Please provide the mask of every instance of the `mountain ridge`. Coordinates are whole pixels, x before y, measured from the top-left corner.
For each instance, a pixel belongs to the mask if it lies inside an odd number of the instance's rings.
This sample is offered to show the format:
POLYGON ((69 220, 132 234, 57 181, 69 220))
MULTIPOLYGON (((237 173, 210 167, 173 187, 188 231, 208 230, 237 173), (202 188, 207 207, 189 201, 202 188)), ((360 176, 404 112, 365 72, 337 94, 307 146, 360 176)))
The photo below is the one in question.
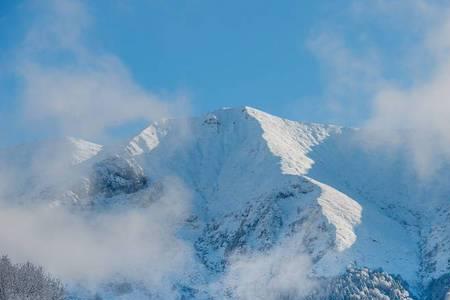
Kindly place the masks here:
POLYGON ((206 270, 204 274, 225 272, 233 253, 267 251, 287 239, 298 245, 295 251, 307 252, 313 262, 313 274, 320 277, 340 276, 351 265, 374 269, 381 268, 391 274, 399 274, 417 295, 426 286, 450 272, 450 227, 444 222, 450 213, 450 209, 445 200, 446 188, 445 182, 432 188, 439 189, 430 207, 422 211, 424 196, 428 190, 420 191, 419 182, 409 168, 406 160, 379 149, 370 148, 361 136, 361 130, 336 126, 286 120, 250 107, 222 109, 194 118, 160 120, 151 124, 114 153, 102 152, 102 146, 78 141, 73 143, 81 147, 76 177, 70 175, 70 184, 58 189, 65 195, 62 200, 60 193, 42 195, 39 184, 33 187, 34 198, 41 198, 49 203, 61 203, 72 206, 94 207, 120 204, 125 206, 143 202, 139 199, 152 195, 146 201, 157 201, 161 190, 168 189, 165 178, 176 177, 192 192, 192 209, 189 226, 183 229, 184 239, 194 247, 197 257, 206 270), (437 216, 430 224, 424 223, 431 215, 437 216))

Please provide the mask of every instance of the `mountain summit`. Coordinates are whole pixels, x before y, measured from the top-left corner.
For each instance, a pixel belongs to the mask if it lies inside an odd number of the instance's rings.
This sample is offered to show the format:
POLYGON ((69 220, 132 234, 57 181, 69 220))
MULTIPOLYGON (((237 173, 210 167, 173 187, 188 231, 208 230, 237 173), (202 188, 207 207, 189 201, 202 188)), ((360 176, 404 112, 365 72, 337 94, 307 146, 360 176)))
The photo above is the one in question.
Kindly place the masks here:
MULTIPOLYGON (((68 140, 76 151, 59 151, 60 147, 45 147, 56 153, 43 157, 35 146, 18 151, 4 151, 0 153, 0 164, 19 174, 23 181, 16 190, 9 191, 9 198, 24 206, 30 200, 51 206, 62 206, 75 210, 92 211, 146 207, 155 203, 170 189, 173 178, 189 191, 189 215, 181 225, 178 235, 193 248, 198 267, 184 271, 190 274, 179 290, 182 297, 198 299, 216 297, 205 289, 212 279, 228 275, 235 255, 259 255, 269 253, 280 246, 285 256, 306 255, 311 262, 310 274, 323 288, 311 291, 312 299, 402 299, 443 297, 450 286, 450 209, 448 180, 450 168, 444 168, 425 184, 416 176, 402 153, 371 147, 364 130, 286 120, 250 107, 220 109, 197 118, 167 119, 154 122, 118 149, 73 139, 68 140), (63 160, 64 175, 38 180, 36 174, 23 168, 23 161, 39 161, 39 165, 50 166, 56 171, 55 154, 63 160)), ((226 294, 231 299, 242 299, 232 287, 226 294)))

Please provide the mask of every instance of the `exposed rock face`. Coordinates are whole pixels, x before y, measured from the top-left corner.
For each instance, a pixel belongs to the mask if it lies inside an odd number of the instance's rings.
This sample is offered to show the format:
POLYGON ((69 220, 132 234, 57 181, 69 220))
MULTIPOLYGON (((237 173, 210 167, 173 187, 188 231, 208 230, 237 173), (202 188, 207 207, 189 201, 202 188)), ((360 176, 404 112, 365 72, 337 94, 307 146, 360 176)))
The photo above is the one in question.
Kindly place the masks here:
POLYGON ((148 181, 141 167, 131 158, 125 158, 117 155, 103 160, 94 164, 93 169, 93 173, 90 180, 91 180, 90 194, 95 195, 102 194, 106 197, 111 197, 114 195, 122 193, 129 194, 134 193, 146 187, 147 187, 148 181))

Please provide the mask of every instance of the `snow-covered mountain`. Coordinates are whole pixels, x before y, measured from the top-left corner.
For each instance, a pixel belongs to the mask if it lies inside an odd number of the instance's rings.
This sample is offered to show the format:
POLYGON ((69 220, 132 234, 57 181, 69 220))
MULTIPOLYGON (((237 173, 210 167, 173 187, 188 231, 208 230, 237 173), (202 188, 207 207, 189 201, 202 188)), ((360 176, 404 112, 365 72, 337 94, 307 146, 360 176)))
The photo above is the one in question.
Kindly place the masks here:
POLYGON ((9 199, 16 199, 25 206, 29 201, 90 211, 146 207, 158 201, 171 186, 169 178, 177 178, 190 192, 191 212, 179 229, 180 237, 193 248, 198 265, 181 284, 180 294, 187 298, 240 298, 231 287, 219 297, 208 291, 212 281, 219 282, 229 271, 232 258, 237 254, 249 256, 268 253, 280 246, 287 253, 282 256, 307 255, 311 262, 309 277, 325 288, 312 291, 309 299, 408 299, 415 297, 442 299, 450 288, 450 184, 450 168, 444 167, 426 182, 416 176, 404 153, 371 146, 362 130, 329 125, 309 124, 282 119, 250 107, 219 110, 198 118, 168 119, 155 122, 122 146, 112 148, 74 139, 18 147, 0 152, 0 166, 12 174, 19 174, 20 183, 6 189, 9 199), (48 172, 36 174, 35 169, 48 172))

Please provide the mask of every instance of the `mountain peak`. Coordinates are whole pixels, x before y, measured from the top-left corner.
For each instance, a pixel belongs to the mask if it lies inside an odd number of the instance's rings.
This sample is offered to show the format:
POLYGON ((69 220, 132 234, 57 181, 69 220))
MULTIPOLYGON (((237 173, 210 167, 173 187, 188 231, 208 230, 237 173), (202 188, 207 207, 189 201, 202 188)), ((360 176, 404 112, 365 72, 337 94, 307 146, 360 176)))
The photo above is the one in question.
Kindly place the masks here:
POLYGON ((235 253, 268 253, 286 241, 294 243, 293 251, 305 250, 314 262, 314 274, 327 277, 343 273, 349 265, 374 269, 381 267, 390 274, 398 274, 414 288, 440 278, 445 281, 450 268, 450 228, 447 221, 450 211, 447 199, 449 192, 445 178, 450 178, 450 169, 440 181, 425 189, 410 177, 404 175, 407 165, 402 159, 394 160, 381 152, 369 151, 354 138, 354 129, 344 130, 339 126, 303 123, 284 119, 248 106, 232 108, 224 108, 193 118, 160 120, 153 123, 115 152, 101 151, 103 146, 71 137, 62 140, 19 147, 7 153, 0 153, 0 162, 16 163, 21 195, 33 195, 40 200, 49 202, 64 199, 74 204, 103 209, 132 206, 144 207, 152 205, 173 188, 168 178, 175 177, 187 191, 191 215, 179 235, 194 248, 200 265, 218 274, 227 269, 227 260, 235 253), (82 177, 79 184, 70 182, 79 171, 82 177), (59 164, 59 158, 68 157, 72 163, 59 164), (70 172, 71 168, 76 169, 75 175, 70 172))

